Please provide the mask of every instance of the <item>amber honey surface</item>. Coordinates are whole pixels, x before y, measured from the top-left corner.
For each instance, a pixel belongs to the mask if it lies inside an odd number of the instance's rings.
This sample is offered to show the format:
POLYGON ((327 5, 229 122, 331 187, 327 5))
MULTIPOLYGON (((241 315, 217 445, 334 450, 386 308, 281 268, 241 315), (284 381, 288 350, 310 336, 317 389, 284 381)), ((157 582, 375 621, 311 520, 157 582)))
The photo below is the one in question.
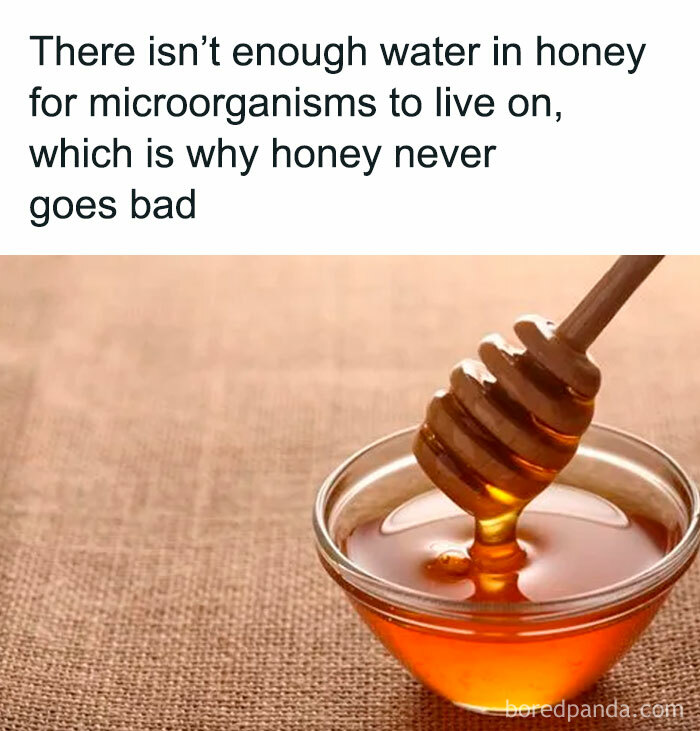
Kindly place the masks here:
POLYGON ((356 607, 378 637, 422 681, 454 702, 483 710, 501 711, 507 703, 535 706, 571 697, 588 687, 617 660, 649 622, 664 595, 653 596, 608 618, 593 615, 562 623, 528 622, 517 616, 528 603, 568 599, 630 579, 661 559, 676 541, 662 525, 646 517, 626 514, 615 504, 595 494, 555 483, 526 507, 518 522, 518 540, 525 554, 518 570, 496 573, 482 570, 469 552, 474 536, 473 520, 436 489, 413 498, 382 518, 359 524, 345 541, 344 551, 354 563, 383 580, 436 596, 471 603, 485 601, 505 603, 514 608, 511 618, 499 624, 450 621, 437 628, 429 618, 403 617, 364 598, 356 607))

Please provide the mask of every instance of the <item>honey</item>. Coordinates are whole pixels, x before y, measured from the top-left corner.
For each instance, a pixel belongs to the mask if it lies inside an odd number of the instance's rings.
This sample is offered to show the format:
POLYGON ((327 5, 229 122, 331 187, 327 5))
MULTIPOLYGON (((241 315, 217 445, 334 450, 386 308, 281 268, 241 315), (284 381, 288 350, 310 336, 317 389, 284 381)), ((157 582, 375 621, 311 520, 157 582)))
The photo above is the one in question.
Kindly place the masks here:
POLYGON ((556 482, 529 504, 521 516, 518 527, 518 540, 524 552, 523 566, 517 571, 502 573, 503 581, 489 583, 469 553, 474 539, 474 520, 436 489, 418 494, 383 517, 359 524, 345 540, 344 553, 356 564, 381 579, 436 596, 467 601, 523 601, 540 602, 562 599, 606 587, 634 576, 661 559, 675 543, 675 537, 662 525, 645 516, 627 514, 612 502, 594 493, 556 482), (517 585, 517 598, 512 592, 517 585))
POLYGON ((602 376, 587 349, 660 260, 662 256, 621 256, 560 325, 536 316, 520 317, 514 329, 523 347, 511 345, 498 335, 489 335, 478 345, 479 360, 464 360, 452 370, 448 388, 438 391, 429 403, 423 424, 371 444, 337 469, 319 490, 314 519, 321 560, 375 634, 414 676, 447 699, 475 711, 498 713, 510 706, 534 708, 573 697, 595 682, 630 646, 653 617, 671 587, 693 559, 700 541, 700 497, 694 485, 668 457, 634 437, 591 423, 602 376))
POLYGON ((444 599, 463 601, 466 610, 473 603, 510 604, 515 612, 496 624, 448 620, 436 623, 434 618, 393 610, 366 596, 354 595, 357 610, 384 645, 424 684, 455 702, 476 710, 498 712, 508 703, 536 707, 578 694, 591 684, 616 661, 648 623, 666 594, 661 589, 612 620, 602 621, 597 610, 567 625, 558 620, 529 625, 521 611, 533 604, 563 600, 604 589, 638 575, 662 559, 679 540, 676 532, 647 516, 623 511, 617 504, 597 494, 557 482, 528 504, 518 520, 518 540, 522 553, 516 570, 487 571, 470 551, 474 545, 474 520, 436 488, 410 498, 383 516, 359 523, 344 541, 343 552, 358 567, 382 581, 444 599))

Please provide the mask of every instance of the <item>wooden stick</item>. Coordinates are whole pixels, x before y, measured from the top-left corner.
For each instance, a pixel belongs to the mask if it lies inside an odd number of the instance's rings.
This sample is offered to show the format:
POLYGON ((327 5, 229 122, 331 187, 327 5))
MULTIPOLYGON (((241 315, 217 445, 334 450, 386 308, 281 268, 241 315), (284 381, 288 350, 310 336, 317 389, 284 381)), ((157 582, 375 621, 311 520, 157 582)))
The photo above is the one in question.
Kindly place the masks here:
POLYGON ((456 503, 482 521, 497 519, 494 543, 514 544, 515 516, 537 494, 547 486, 576 453, 579 441, 593 417, 594 399, 600 385, 600 371, 585 351, 660 260, 661 256, 621 256, 557 329, 546 319, 533 316, 521 318, 514 328, 525 350, 511 348, 501 336, 491 335, 482 340, 478 350, 481 361, 466 360, 456 366, 451 373, 449 390, 439 391, 429 404, 425 420, 416 435, 413 449, 418 462, 434 484, 456 503), (514 518, 509 522, 502 517, 508 515, 514 518))
POLYGON ((556 331, 558 336, 577 351, 584 353, 631 295, 664 257, 660 255, 628 255, 619 257, 615 263, 588 293, 578 305, 558 327, 556 331))

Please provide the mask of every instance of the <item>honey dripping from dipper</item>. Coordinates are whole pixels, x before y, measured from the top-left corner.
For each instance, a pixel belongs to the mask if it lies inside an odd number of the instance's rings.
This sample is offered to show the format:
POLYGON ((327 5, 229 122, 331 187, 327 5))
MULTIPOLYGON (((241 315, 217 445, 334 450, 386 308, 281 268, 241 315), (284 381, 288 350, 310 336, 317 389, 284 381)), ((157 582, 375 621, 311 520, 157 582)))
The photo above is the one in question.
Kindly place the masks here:
POLYGON ((517 586, 517 574, 527 558, 515 535, 518 519, 524 507, 545 489, 574 455, 580 438, 593 417, 594 398, 600 386, 600 370, 586 354, 577 352, 557 336, 554 324, 536 316, 517 321, 515 331, 525 348, 514 348, 496 334, 483 339, 478 350, 481 361, 465 360, 452 369, 449 390, 438 392, 429 404, 425 421, 415 437, 414 454, 430 480, 458 505, 474 516, 474 537, 467 556, 463 554, 461 562, 451 549, 439 555, 429 568, 452 575, 464 573, 474 581, 476 588, 474 599, 523 600, 517 586))
POLYGON ((655 521, 625 513, 601 497, 554 481, 575 454, 581 438, 593 418, 595 397, 601 384, 601 372, 586 350, 662 257, 654 256, 623 256, 612 267, 560 326, 538 316, 522 317, 513 328, 523 347, 513 347, 497 334, 486 337, 477 349, 480 360, 463 360, 451 372, 449 388, 438 392, 428 405, 425 421, 417 431, 412 449, 419 465, 438 490, 420 495, 380 521, 361 526, 348 538, 347 551, 353 558, 385 578, 416 589, 475 601, 514 602, 561 597, 592 590, 643 570, 665 553, 672 539, 655 521), (574 556, 597 554, 597 558, 571 572, 574 556), (614 566, 606 558, 615 551, 614 566))

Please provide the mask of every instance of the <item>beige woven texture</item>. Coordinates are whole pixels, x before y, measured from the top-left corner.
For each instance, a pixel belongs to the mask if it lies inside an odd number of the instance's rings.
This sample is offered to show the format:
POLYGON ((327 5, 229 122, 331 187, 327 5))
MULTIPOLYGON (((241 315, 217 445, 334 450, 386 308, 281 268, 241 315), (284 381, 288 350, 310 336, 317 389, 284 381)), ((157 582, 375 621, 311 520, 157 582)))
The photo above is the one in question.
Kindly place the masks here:
MULTIPOLYGON (((431 392, 444 383, 452 363, 473 353, 478 339, 490 329, 509 334, 514 317, 530 310, 560 319, 611 261, 607 258, 384 259, 380 258, 140 259, 37 258, 0 260, 0 728, 9 730, 126 729, 319 729, 692 729, 700 729, 700 565, 686 573, 659 617, 627 657, 582 700, 609 703, 684 703, 684 718, 510 721, 482 718, 456 709, 414 682, 373 639, 316 561, 310 525, 311 502, 319 482, 338 462, 370 440, 419 420, 431 392)), ((700 476, 700 350, 698 300, 700 260, 675 258, 666 260, 603 336, 594 351, 605 373, 597 419, 639 433, 674 454, 696 478, 700 476)))

